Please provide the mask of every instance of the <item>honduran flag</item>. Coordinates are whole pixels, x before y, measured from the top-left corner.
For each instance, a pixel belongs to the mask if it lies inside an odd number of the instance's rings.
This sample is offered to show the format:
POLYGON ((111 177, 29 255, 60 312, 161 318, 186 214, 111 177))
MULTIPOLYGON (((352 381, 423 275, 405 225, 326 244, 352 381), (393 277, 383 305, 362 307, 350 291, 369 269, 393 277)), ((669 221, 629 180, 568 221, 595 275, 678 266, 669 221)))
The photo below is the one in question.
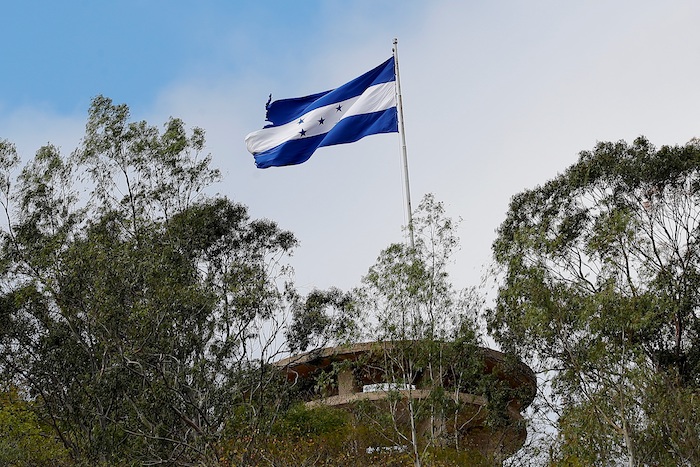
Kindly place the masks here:
POLYGON ((272 122, 261 130, 250 133, 245 139, 248 151, 252 153, 257 167, 262 168, 300 164, 308 160, 318 147, 354 142, 368 135, 398 131, 395 82, 395 66, 393 57, 381 65, 353 80, 335 89, 304 97, 278 100, 267 104, 266 120, 272 122))

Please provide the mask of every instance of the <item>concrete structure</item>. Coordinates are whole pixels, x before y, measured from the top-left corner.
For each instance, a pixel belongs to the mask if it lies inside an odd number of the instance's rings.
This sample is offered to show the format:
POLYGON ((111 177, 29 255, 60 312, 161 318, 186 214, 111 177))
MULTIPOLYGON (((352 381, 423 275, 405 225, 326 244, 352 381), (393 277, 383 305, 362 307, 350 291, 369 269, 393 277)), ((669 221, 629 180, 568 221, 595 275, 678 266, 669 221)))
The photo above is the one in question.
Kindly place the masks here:
MULTIPOLYGON (((302 395, 308 407, 323 404, 352 411, 355 404, 365 401, 385 407, 390 393, 404 403, 394 413, 405 422, 408 416, 408 399, 420 402, 428 397, 430 390, 425 385, 426 379, 423 371, 416 372, 413 381, 395 383, 388 381, 385 369, 386 355, 396 350, 397 345, 385 342, 370 342, 345 346, 324 348, 293 356, 280 361, 276 365, 285 371, 288 379, 308 388, 302 395), (323 388, 320 392, 311 389, 318 388, 320 381, 323 388)), ((460 446, 477 450, 486 456, 504 459, 522 447, 526 437, 526 430, 521 413, 532 401, 536 392, 536 379, 531 369, 521 362, 510 362, 503 353, 487 348, 478 348, 479 357, 483 362, 483 374, 492 376, 514 390, 517 396, 506 403, 507 422, 494 429, 485 422, 488 414, 487 401, 484 397, 454 390, 449 372, 445 372, 444 386, 447 390, 448 397, 460 402, 458 412, 448 420, 423 419, 418 429, 422 434, 435 433, 437 427, 445 440, 458 438, 460 446)))

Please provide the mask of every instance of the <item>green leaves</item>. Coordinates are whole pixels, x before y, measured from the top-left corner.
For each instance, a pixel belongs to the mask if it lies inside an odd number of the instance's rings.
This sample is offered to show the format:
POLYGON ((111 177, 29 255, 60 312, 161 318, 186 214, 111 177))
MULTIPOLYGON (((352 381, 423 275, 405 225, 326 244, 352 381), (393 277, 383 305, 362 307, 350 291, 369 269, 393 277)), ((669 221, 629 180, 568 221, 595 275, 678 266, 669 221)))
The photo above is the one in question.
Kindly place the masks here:
MULTIPOLYGON (((297 244, 295 237, 269 220, 250 220, 246 207, 223 198, 206 199, 202 193, 219 175, 209 166, 210 158, 200 156, 205 146, 203 130, 187 132, 181 119, 169 119, 163 133, 144 122, 129 122, 129 109, 100 96, 92 102, 82 146, 66 160, 53 145, 42 148, 23 168, 15 183, 11 172, 19 164, 13 145, 0 141, 0 191, 6 202, 9 227, 2 235, 0 310, 0 373, 3 381, 22 386, 42 403, 35 409, 46 418, 76 461, 92 464, 205 463, 217 459, 216 442, 237 401, 277 385, 276 372, 265 365, 278 349, 273 345, 280 326, 278 319, 287 307, 281 283, 290 281, 284 259, 297 244), (89 199, 78 197, 76 186, 92 192, 89 199)), ((247 401, 262 420, 266 399, 247 401)))
POLYGON ((487 315, 489 330, 504 348, 529 356, 544 369, 556 368, 552 382, 554 406, 560 409, 563 453, 576 442, 575 459, 596 459, 595 463, 611 462, 621 456, 637 462, 642 448, 638 435, 647 416, 644 391, 634 392, 659 375, 679 373, 686 382, 697 381, 696 366, 685 364, 697 354, 700 306, 698 298, 700 199, 697 181, 700 174, 700 150, 694 142, 682 147, 654 148, 645 138, 639 138, 630 145, 624 142, 600 143, 591 151, 584 151, 575 165, 544 185, 514 196, 493 248, 504 277, 495 306, 487 315), (580 450, 582 440, 591 440, 581 449, 588 450, 585 458, 580 450), (575 427, 577 431, 572 437, 566 434, 575 427))
POLYGON ((0 464, 8 466, 23 466, 28 465, 40 467, 54 467, 68 465, 68 454, 62 446, 60 442, 51 432, 50 428, 38 419, 32 405, 21 398, 18 393, 16 388, 11 388, 0 393, 0 464))
POLYGON ((453 325, 464 310, 449 279, 447 269, 459 244, 456 230, 459 223, 446 216, 442 203, 437 202, 430 193, 421 202, 414 216, 414 231, 416 242, 414 250, 405 244, 392 244, 381 252, 376 262, 363 279, 363 287, 358 291, 360 300, 368 314, 368 320, 377 323, 374 335, 368 337, 391 340, 447 338, 453 325))
POLYGON ((294 293, 292 299, 292 322, 285 334, 291 353, 302 352, 311 347, 320 348, 332 343, 340 343, 357 341, 360 331, 359 312, 355 298, 352 293, 344 293, 338 289, 332 288, 326 291, 314 290, 305 297, 301 297, 294 293))
MULTIPOLYGON (((211 157, 200 154, 205 148, 204 131, 195 127, 189 137, 181 119, 170 118, 162 135, 155 126, 149 126, 145 121, 129 122, 129 109, 124 105, 114 105, 110 99, 100 96, 93 100, 89 113, 85 137, 80 148, 74 152, 73 156, 77 164, 85 166, 88 178, 93 184, 93 197, 101 209, 123 211, 135 224, 141 216, 167 219, 172 215, 187 208, 192 202, 202 195, 204 189, 221 178, 219 171, 210 167, 211 157)), ((136 224, 130 228, 138 229, 136 224)))

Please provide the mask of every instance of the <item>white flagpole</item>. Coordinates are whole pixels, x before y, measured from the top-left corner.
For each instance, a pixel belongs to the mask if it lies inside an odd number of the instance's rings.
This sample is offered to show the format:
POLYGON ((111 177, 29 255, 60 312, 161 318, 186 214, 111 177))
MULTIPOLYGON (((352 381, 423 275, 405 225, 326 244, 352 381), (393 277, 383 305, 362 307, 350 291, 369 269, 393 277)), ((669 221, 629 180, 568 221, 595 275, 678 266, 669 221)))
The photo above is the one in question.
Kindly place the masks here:
POLYGON ((398 39, 394 37, 392 50, 395 64, 396 86, 397 101, 398 123, 402 149, 402 157, 404 173, 404 178, 408 216, 408 224, 410 244, 411 249, 415 248, 413 223, 412 216, 412 208, 411 204, 408 165, 406 145, 404 123, 403 109, 402 100, 399 69, 398 50, 398 39))

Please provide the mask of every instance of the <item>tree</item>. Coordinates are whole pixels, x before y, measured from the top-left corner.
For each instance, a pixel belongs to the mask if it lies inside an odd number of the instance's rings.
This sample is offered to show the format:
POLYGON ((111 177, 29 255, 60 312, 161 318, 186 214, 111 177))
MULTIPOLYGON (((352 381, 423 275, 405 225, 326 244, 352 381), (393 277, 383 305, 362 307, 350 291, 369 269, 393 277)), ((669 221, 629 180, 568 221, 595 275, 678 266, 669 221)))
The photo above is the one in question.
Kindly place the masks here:
POLYGON ((458 244, 456 233, 457 223, 445 215, 444 206, 431 195, 426 195, 414 215, 415 247, 395 243, 383 250, 362 281, 362 287, 347 294, 335 290, 314 292, 296 304, 290 337, 299 350, 333 344, 355 343, 359 340, 371 341, 372 349, 357 361, 336 362, 333 371, 316 376, 316 387, 324 391, 342 375, 354 374, 354 386, 364 385, 366 381, 377 382, 386 394, 381 403, 359 401, 352 409, 357 426, 366 431, 359 444, 370 442, 369 449, 388 449, 403 460, 409 459, 417 466, 428 464, 432 456, 454 452, 458 457, 475 446, 463 445, 463 436, 483 414, 477 413, 465 417, 472 406, 463 393, 481 397, 487 396, 496 403, 488 415, 494 422, 505 410, 508 399, 498 398, 508 390, 495 376, 485 374, 484 361, 476 329, 474 292, 456 290, 449 279, 448 268, 458 244))
MULTIPOLYGON (((394 243, 381 252, 376 262, 363 279, 363 286, 359 291, 360 302, 372 327, 367 337, 382 344, 384 364, 382 370, 390 387, 408 388, 406 401, 399 394, 389 397, 395 443, 410 445, 415 466, 421 466, 430 451, 452 449, 458 451, 477 448, 462 444, 462 435, 480 414, 461 419, 469 403, 459 398, 461 393, 485 397, 488 401, 488 414, 486 424, 494 428, 512 423, 505 412, 508 401, 517 397, 509 387, 493 375, 486 372, 476 322, 481 299, 474 289, 457 290, 451 283, 448 270, 460 241, 456 233, 459 222, 446 216, 443 204, 428 193, 421 201, 414 216, 415 247, 394 243), (396 422, 401 416, 400 406, 407 405, 408 431, 404 432, 396 422), (413 397, 414 387, 419 393, 429 393, 428 397, 413 397)), ((504 455, 498 446, 501 442, 493 431, 496 460, 504 455)))
POLYGON ((644 137, 633 142, 600 143, 591 151, 581 152, 578 162, 548 183, 513 196, 505 221, 500 225, 493 249, 503 275, 495 307, 488 312, 489 329, 504 349, 529 358, 550 384, 542 394, 548 397, 547 410, 555 415, 559 441, 550 447, 552 462, 564 465, 698 465, 700 461, 697 439, 700 426, 700 243, 700 144, 694 140, 684 146, 654 148, 644 137))
POLYGON ((416 211, 414 220, 415 248, 402 243, 392 244, 381 252, 376 262, 363 279, 362 297, 364 306, 371 318, 377 319, 371 337, 379 339, 402 340, 431 339, 445 339, 458 322, 468 316, 459 300, 459 295, 450 282, 447 269, 459 244, 459 240, 456 234, 458 223, 445 215, 443 204, 435 200, 431 193, 423 198, 416 211))
POLYGON ((52 435, 51 428, 41 421, 37 416, 37 411, 33 409, 31 404, 21 397, 16 388, 7 388, 9 389, 0 393, 0 465, 9 466, 19 466, 55 467, 68 465, 68 457, 67 453, 56 436, 52 435))
POLYGON ((82 145, 67 159, 53 146, 42 147, 14 178, 20 160, 12 143, 0 140, 0 201, 7 217, 6 228, 1 232, 0 289, 0 374, 4 381, 26 389, 74 459, 89 465, 217 463, 220 437, 236 413, 255 414, 247 419, 254 429, 281 400, 279 391, 271 401, 266 391, 280 380, 278 372, 269 365, 279 347, 276 337, 282 329, 281 314, 286 309, 285 290, 289 270, 281 262, 297 243, 293 235, 267 220, 250 220, 245 207, 221 197, 207 198, 203 191, 220 176, 210 165, 210 156, 203 156, 204 132, 196 128, 188 135, 182 120, 169 119, 163 132, 145 122, 130 122, 129 108, 101 96, 93 99, 82 145), (87 188, 91 194, 86 200, 79 193, 87 188))
POLYGON ((361 316, 356 302, 355 295, 351 292, 344 292, 336 288, 331 288, 327 291, 315 289, 303 297, 294 291, 290 291, 289 298, 291 303, 292 321, 285 333, 290 352, 294 353, 312 348, 321 348, 331 344, 355 342, 360 338, 361 316))

